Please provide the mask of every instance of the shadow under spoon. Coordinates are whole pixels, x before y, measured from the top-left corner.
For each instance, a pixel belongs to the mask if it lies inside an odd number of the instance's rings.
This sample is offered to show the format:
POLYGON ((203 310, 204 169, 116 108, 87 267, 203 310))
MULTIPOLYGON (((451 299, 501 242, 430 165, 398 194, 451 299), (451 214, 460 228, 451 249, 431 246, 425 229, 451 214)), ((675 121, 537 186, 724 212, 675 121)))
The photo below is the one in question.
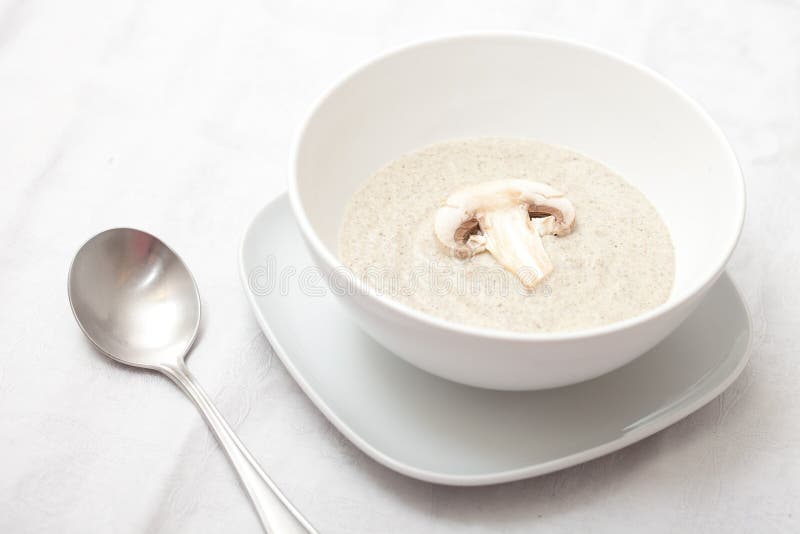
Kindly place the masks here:
POLYGON ((169 377, 193 400, 228 456, 248 493, 266 531, 270 533, 316 533, 314 529, 280 491, 240 441, 186 367, 185 357, 196 338, 200 323, 200 300, 198 288, 186 265, 169 247, 152 235, 135 229, 119 228, 105 231, 95 236, 83 245, 74 258, 68 278, 68 294, 73 313, 83 332, 102 353, 123 364, 159 371, 169 377))

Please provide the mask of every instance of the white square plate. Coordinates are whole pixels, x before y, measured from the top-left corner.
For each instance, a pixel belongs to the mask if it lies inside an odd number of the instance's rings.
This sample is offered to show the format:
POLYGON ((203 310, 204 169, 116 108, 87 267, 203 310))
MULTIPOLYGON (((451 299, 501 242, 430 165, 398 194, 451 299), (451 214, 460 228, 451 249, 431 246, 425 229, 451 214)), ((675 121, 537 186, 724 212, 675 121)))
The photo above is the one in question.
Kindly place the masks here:
POLYGON ((261 327, 286 368, 318 408, 350 441, 379 463, 406 475, 426 481, 456 485, 481 485, 515 480, 548 473, 599 457, 647 437, 697 410, 727 388, 741 372, 749 358, 750 319, 743 301, 727 275, 723 275, 691 317, 661 344, 626 366, 591 381, 556 389, 527 392, 503 392, 480 389, 453 383, 421 371, 388 352, 354 325, 317 275, 294 222, 285 194, 262 209, 245 233, 240 252, 240 268, 245 291, 261 327), (279 278, 282 273, 288 282, 282 289, 279 278))

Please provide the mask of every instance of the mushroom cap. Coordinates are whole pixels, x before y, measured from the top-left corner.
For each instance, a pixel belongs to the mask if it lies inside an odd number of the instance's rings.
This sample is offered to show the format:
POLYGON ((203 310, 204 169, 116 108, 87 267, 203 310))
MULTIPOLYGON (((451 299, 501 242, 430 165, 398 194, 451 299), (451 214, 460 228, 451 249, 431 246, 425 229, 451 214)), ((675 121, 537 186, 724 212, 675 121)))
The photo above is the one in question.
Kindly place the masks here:
POLYGON ((460 208, 446 205, 437 210, 435 215, 434 228, 437 239, 449 249, 456 257, 465 258, 483 252, 485 248, 485 239, 480 235, 475 234, 478 225, 475 216, 460 208))
POLYGON ((456 191, 447 198, 444 205, 436 211, 434 224, 436 237, 446 247, 459 257, 466 257, 485 251, 485 239, 475 234, 480 213, 488 210, 525 204, 530 214, 540 215, 545 214, 545 218, 537 218, 534 225, 540 235, 548 234, 565 235, 571 232, 575 219, 575 208, 562 192, 544 183, 518 179, 504 179, 471 184, 456 191))

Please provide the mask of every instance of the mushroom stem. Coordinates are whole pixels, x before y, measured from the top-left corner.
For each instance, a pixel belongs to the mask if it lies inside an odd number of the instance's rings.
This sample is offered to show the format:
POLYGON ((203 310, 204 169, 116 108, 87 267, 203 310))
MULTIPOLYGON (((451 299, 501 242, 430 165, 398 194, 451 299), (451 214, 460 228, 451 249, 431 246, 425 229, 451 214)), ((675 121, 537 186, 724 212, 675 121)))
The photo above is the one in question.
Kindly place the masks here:
POLYGON ((480 212, 478 218, 481 230, 486 239, 486 248, 501 265, 516 275, 527 289, 532 289, 553 270, 553 265, 544 248, 542 241, 531 220, 526 205, 508 205, 480 212))

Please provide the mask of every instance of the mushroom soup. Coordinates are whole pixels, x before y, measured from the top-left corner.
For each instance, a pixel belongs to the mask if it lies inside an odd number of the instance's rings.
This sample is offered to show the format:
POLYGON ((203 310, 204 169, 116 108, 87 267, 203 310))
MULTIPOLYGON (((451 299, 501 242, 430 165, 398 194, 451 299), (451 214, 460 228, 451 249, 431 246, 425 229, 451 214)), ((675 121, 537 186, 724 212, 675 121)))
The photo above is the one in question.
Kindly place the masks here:
POLYGON ((559 332, 595 327, 635 316, 666 301, 674 279, 674 251, 667 228, 652 205, 635 187, 600 163, 568 149, 526 139, 480 138, 438 143, 399 157, 375 173, 356 191, 346 207, 339 238, 339 255, 344 264, 380 292, 412 307, 447 320, 475 326, 521 332, 559 332))

